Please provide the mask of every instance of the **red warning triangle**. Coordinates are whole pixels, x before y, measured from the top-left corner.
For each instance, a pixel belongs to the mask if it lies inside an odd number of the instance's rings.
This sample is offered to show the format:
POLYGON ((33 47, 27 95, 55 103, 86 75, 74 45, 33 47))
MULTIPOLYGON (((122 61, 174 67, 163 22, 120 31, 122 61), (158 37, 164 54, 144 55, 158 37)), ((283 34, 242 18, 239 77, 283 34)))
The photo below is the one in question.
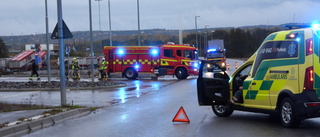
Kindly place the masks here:
POLYGON ((186 113, 182 106, 180 108, 173 119, 172 122, 186 122, 190 123, 190 121, 187 115, 186 114, 186 113), (183 119, 179 118, 179 117, 182 113, 184 117, 183 119))

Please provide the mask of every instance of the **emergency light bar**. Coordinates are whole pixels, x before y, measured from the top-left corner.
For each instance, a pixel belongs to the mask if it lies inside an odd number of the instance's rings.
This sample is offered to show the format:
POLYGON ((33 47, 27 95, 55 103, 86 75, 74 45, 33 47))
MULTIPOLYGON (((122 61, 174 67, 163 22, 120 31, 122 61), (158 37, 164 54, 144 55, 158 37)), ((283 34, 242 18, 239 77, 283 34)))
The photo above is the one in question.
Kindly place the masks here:
POLYGON ((311 28, 319 29, 320 28, 320 24, 319 23, 315 23, 311 25, 313 27, 311 28))
POLYGON ((311 24, 307 23, 301 24, 287 24, 282 26, 285 30, 298 29, 303 28, 307 28, 320 29, 320 22, 315 22, 311 24))
POLYGON ((207 52, 213 52, 217 51, 217 49, 208 49, 207 52))

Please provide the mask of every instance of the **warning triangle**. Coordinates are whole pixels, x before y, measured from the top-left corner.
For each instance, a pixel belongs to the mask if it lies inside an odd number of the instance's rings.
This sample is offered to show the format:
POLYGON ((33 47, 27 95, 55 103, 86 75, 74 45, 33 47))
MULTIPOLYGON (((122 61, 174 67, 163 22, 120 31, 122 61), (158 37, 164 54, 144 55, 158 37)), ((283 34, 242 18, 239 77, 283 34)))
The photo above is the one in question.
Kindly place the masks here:
MULTIPOLYGON (((66 38, 73 38, 73 36, 71 32, 64 21, 65 20, 62 20, 63 26, 63 37, 61 37, 65 39, 66 38)), ((58 22, 55 27, 53 33, 52 31, 51 39, 59 39, 60 37, 59 38, 58 27, 58 22)))
POLYGON ((190 123, 190 121, 187 115, 186 114, 186 113, 182 106, 181 106, 177 113, 173 119, 172 122, 186 122, 190 123), (183 114, 183 118, 179 118, 181 114, 183 114))

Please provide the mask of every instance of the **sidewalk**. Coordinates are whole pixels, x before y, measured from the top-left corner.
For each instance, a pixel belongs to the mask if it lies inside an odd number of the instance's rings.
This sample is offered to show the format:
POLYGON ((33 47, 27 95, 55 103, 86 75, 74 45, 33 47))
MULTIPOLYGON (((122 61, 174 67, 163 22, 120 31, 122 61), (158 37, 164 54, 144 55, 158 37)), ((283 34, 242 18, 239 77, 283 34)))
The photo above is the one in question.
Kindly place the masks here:
MULTIPOLYGON (((53 115, 42 115, 43 112, 53 110, 51 109, 25 110, 8 112, 0 112, 0 136, 19 136, 33 132, 42 128, 52 126, 58 123, 68 119, 75 118, 90 114, 91 112, 90 107, 85 108, 73 109, 53 115)), ((23 83, 28 82, 28 77, 2 76, 0 78, 0 82, 13 82, 9 85, 13 85, 19 83, 23 83)), ((19 87, 19 89, 15 88, 11 89, 0 89, 0 91, 21 91, 19 92, 36 90, 38 91, 41 90, 60 90, 60 87, 48 88, 40 88, 42 87, 35 88, 19 87)), ((68 90, 77 89, 83 90, 88 89, 106 87, 121 87, 127 85, 123 83, 118 83, 114 84, 114 82, 110 82, 106 85, 101 85, 101 87, 69 87, 68 90)), ((82 78, 81 82, 86 84, 91 83, 91 78, 82 78)), ((45 77, 41 77, 41 82, 46 82, 49 80, 45 77)), ((59 78, 55 77, 50 78, 54 81, 59 81, 59 78)), ((99 82, 96 78, 94 82, 99 82)))
POLYGON ((18 111, 8 112, 4 112, 0 113, 0 125, 4 123, 17 121, 18 119, 25 118, 29 118, 37 115, 41 115, 42 113, 46 111, 50 110, 52 109, 41 109, 37 110, 26 110, 18 111))
POLYGON ((20 111, 8 112, 0 113, 1 114, 0 118, 1 120, 0 124, 4 121, 8 122, 5 127, 0 128, 0 135, 1 137, 6 136, 19 136, 33 132, 34 132, 43 128, 47 127, 52 126, 65 120, 79 117, 87 115, 91 113, 90 108, 80 108, 78 109, 73 109, 53 115, 49 115, 47 116, 41 115, 42 112, 50 110, 51 109, 30 110, 20 111), (8 121, 13 121, 11 122, 8 121))

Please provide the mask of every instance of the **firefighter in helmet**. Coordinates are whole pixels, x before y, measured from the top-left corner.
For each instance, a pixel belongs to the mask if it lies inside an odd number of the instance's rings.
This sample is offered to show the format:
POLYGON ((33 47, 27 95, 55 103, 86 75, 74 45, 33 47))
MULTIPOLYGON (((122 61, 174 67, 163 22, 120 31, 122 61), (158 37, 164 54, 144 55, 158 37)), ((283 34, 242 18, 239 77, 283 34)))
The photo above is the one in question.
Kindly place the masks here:
POLYGON ((107 68, 107 61, 106 63, 105 58, 102 58, 102 60, 99 66, 99 71, 101 76, 100 80, 106 80, 107 78, 106 70, 107 68))
POLYGON ((71 66, 71 68, 73 71, 73 79, 76 80, 80 80, 80 76, 79 69, 80 67, 77 59, 75 58, 73 58, 71 66))

